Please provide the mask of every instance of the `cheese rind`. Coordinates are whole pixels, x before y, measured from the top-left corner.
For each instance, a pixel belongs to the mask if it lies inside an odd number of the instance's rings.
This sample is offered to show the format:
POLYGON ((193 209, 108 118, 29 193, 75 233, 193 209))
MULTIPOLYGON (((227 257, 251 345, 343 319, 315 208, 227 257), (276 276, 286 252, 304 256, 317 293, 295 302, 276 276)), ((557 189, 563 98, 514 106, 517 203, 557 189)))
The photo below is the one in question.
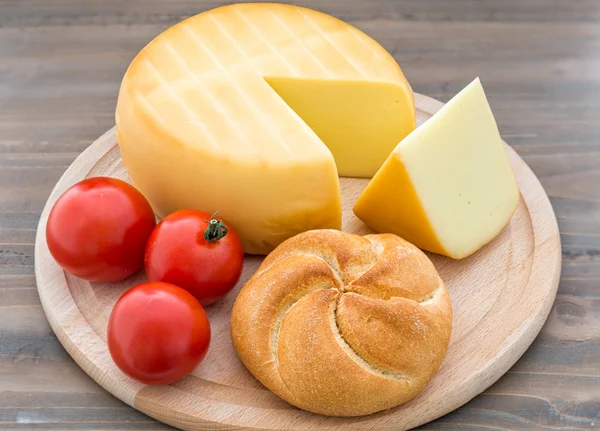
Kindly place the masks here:
POLYGON ((456 258, 467 257, 496 237, 509 221, 519 201, 519 190, 493 115, 480 82, 477 78, 458 94, 425 123, 410 134, 400 143, 357 200, 354 211, 357 216, 376 231, 395 233, 424 249, 456 258))
POLYGON ((247 253, 266 254, 286 238, 307 230, 321 228, 341 228, 340 192, 336 162, 342 175, 371 176, 401 138, 415 128, 415 110, 411 89, 394 59, 376 42, 350 25, 324 14, 299 7, 274 4, 238 4, 218 8, 188 19, 161 34, 139 53, 130 66, 122 82, 116 113, 118 143, 130 177, 161 217, 182 208, 198 209, 210 213, 217 211, 236 230, 247 253), (331 102, 330 110, 322 105, 331 102))

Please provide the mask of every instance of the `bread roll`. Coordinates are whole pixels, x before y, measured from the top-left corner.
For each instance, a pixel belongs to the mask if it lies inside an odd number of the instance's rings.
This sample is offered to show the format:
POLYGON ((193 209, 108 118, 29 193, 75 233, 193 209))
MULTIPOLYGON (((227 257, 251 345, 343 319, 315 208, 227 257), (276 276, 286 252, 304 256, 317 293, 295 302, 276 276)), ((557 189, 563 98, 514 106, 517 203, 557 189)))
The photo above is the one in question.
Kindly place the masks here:
POLYGON ((447 350, 451 333, 452 317, 451 303, 445 286, 428 257, 415 246, 392 234, 359 236, 334 230, 314 230, 296 236, 284 242, 269 255, 238 295, 231 316, 231 333, 235 349, 248 370, 264 385, 284 400, 304 410, 329 416, 360 416, 391 408, 405 402, 418 394, 437 371, 447 350))

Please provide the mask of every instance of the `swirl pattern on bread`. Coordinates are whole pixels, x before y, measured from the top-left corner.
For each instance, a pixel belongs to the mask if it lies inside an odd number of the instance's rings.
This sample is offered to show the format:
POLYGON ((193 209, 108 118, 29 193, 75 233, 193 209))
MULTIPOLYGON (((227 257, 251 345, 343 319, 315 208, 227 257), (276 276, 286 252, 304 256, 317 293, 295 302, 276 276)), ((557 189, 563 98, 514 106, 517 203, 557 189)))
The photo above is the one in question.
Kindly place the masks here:
POLYGON ((387 234, 360 236, 333 230, 314 230, 296 236, 284 242, 269 255, 238 295, 231 315, 231 331, 234 347, 245 366, 264 385, 286 401, 304 410, 331 416, 360 416, 391 408, 403 403, 417 395, 438 370, 448 348, 452 324, 452 309, 447 289, 429 258, 415 246, 395 235, 387 234))

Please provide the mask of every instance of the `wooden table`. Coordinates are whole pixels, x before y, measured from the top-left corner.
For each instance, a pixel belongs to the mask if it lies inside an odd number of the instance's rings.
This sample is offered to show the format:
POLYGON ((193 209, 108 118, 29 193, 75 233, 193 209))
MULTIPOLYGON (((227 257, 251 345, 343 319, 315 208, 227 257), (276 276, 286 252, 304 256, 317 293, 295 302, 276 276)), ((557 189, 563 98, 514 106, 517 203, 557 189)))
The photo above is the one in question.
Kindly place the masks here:
MULTIPOLYGON (((460 409, 422 428, 427 430, 508 429, 600 429, 600 0, 310 0, 297 3, 336 15, 370 34, 394 55, 416 91, 446 101, 477 75, 482 79, 503 136, 534 170, 548 193, 558 217, 563 247, 563 271, 558 297, 543 331, 522 359, 491 388, 460 409)), ((36 227, 43 206, 54 184, 77 155, 114 123, 114 108, 121 78, 135 53, 162 30, 190 15, 224 3, 219 1, 181 0, 0 0, 0 429, 75 429, 160 430, 169 428, 137 412, 103 390, 76 366, 52 333, 39 303, 33 272, 33 246, 36 227)))

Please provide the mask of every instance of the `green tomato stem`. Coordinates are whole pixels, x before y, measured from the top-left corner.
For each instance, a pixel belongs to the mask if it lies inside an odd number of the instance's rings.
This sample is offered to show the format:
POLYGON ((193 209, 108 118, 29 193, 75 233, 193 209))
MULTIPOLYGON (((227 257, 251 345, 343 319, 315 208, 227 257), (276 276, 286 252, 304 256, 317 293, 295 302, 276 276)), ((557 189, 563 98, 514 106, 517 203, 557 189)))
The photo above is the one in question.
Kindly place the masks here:
POLYGON ((228 232, 228 228, 223 224, 221 220, 216 219, 215 217, 218 212, 217 210, 211 217, 208 221, 208 226, 204 233, 204 239, 209 242, 214 242, 219 240, 226 236, 228 232))

